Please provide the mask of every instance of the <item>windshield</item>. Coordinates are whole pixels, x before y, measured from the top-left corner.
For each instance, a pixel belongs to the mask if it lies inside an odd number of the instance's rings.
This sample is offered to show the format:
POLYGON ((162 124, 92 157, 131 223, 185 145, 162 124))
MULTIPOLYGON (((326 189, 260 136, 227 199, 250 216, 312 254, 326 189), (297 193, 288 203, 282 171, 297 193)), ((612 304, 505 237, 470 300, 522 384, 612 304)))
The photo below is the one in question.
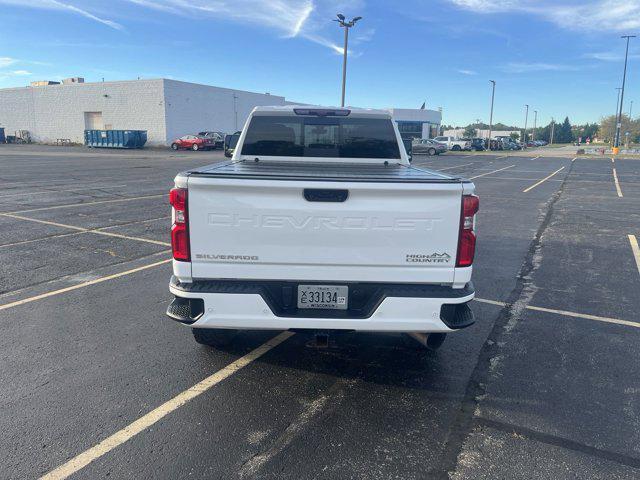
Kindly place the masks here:
POLYGON ((400 159, 400 153, 395 133, 390 119, 366 118, 334 118, 281 116, 254 116, 249 125, 241 153, 243 155, 306 157, 365 158, 400 159))

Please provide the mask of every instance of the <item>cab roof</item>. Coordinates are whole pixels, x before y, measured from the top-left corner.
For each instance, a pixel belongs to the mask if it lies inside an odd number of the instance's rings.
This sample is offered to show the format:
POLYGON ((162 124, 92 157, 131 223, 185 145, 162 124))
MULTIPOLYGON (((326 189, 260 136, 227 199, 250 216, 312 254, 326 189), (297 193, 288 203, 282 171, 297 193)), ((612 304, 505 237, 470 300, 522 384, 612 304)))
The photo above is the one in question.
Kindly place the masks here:
POLYGON ((298 116, 322 116, 343 117, 347 116, 356 117, 383 118, 391 118, 391 114, 388 110, 376 109, 369 109, 349 107, 321 106, 319 105, 286 105, 282 106, 258 106, 253 109, 252 115, 271 115, 298 116))

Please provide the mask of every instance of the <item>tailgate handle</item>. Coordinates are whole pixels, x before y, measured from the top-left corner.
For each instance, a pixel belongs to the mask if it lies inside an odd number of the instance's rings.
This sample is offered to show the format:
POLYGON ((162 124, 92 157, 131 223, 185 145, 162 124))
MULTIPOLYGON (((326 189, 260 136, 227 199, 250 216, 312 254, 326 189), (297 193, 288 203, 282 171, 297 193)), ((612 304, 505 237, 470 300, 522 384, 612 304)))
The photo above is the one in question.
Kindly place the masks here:
POLYGON ((307 201, 312 202, 342 202, 346 201, 349 195, 349 191, 345 189, 304 189, 304 197, 307 201))

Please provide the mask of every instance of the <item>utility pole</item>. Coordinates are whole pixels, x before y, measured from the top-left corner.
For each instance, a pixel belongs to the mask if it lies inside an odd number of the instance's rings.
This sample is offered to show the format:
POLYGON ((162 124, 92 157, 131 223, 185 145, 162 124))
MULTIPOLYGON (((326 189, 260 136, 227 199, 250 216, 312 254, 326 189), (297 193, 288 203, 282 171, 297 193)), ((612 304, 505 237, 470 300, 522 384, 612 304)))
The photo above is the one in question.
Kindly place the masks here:
POLYGON ((337 16, 338 20, 333 20, 338 22, 340 27, 344 28, 344 40, 343 63, 342 90, 341 102, 341 106, 344 107, 345 101, 346 77, 347 62, 348 48, 348 35, 349 29, 353 27, 357 21, 359 21, 362 17, 359 16, 352 19, 351 21, 347 22, 343 14, 338 13, 337 16))
POLYGON ((523 148, 526 148, 527 146, 527 131, 528 115, 529 105, 527 104, 525 105, 526 109, 525 120, 524 133, 523 135, 524 139, 524 143, 523 148))
POLYGON ((622 88, 620 96, 619 108, 617 112, 617 117, 616 128, 613 153, 618 155, 619 151, 620 135, 622 116, 622 109, 624 98, 624 93, 626 78, 627 63, 628 59, 629 42, 630 38, 635 38, 635 35, 626 35, 620 37, 626 39, 626 43, 625 60, 624 64, 622 88))
POLYGON ((489 129, 487 143, 487 149, 491 151, 491 143, 492 123, 494 104, 495 90, 496 82, 493 80, 489 80, 492 85, 491 107, 490 112, 490 116, 489 129))
POLYGON ((555 122, 552 116, 551 128, 550 143, 548 144, 552 145, 553 143, 554 134, 555 122))
POLYGON ((537 110, 534 110, 534 125, 533 129, 532 140, 536 141, 535 140, 536 131, 537 119, 537 110))
POLYGON ((630 101, 629 116, 630 121, 632 118, 632 114, 633 100, 630 101))

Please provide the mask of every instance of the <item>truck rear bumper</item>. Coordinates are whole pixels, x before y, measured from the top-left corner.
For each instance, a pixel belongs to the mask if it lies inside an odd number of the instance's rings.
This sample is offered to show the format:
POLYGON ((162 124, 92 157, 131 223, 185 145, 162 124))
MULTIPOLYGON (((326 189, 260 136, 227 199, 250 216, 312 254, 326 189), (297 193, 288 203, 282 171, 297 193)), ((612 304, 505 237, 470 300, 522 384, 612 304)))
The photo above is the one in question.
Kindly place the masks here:
MULTIPOLYGON (((347 284, 354 299, 348 310, 318 310, 298 309, 296 305, 297 282, 265 281, 197 281, 190 283, 181 283, 173 276, 170 283, 170 291, 176 297, 167 310, 169 317, 182 323, 201 328, 262 329, 312 329, 331 330, 338 329, 362 331, 393 332, 448 332, 469 326, 474 323, 473 315, 467 304, 473 299, 475 291, 471 282, 461 289, 434 285, 363 283, 347 284)), ((324 284, 346 284, 343 282, 320 282, 324 284)), ((306 284, 319 282, 298 282, 306 284)))

